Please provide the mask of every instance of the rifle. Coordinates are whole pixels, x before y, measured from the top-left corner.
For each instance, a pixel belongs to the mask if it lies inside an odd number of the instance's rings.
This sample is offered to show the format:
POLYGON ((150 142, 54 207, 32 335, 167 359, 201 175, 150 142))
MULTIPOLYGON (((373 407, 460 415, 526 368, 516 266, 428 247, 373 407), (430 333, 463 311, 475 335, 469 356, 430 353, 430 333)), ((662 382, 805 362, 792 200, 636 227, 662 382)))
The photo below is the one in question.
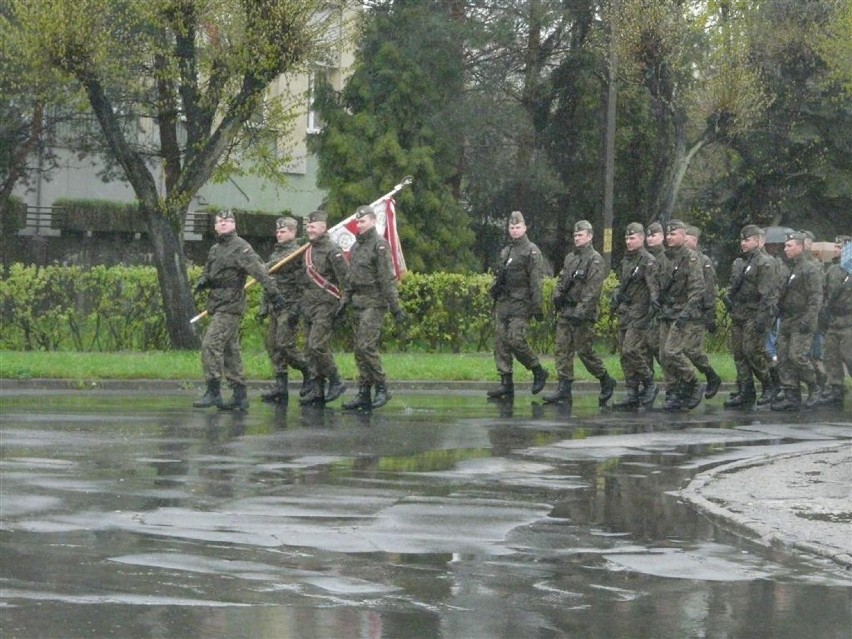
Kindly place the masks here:
POLYGON ((591 262, 591 258, 584 264, 579 264, 577 268, 572 274, 566 289, 559 295, 554 298, 554 307, 557 312, 562 310, 566 306, 576 306, 576 301, 568 301, 568 296, 576 280, 576 276, 581 270, 585 272, 588 268, 588 266, 591 262), (584 266, 586 268, 580 268, 584 266))
POLYGON ((736 282, 727 293, 722 296, 722 301, 725 308, 726 312, 730 314, 731 309, 733 306, 732 298, 736 295, 743 285, 745 277, 752 267, 751 261, 741 272, 736 282))
MULTIPOLYGON (((268 273, 271 274, 277 271, 285 265, 306 251, 311 243, 306 243, 273 265, 268 269, 268 273)), ((370 204, 371 208, 392 197, 406 186, 413 182, 413 176, 406 176, 401 182, 395 185, 393 189, 370 204)), ((350 221, 350 218, 346 218, 327 231, 331 232, 340 228, 350 221)), ((190 324, 195 323, 208 315, 206 310, 191 319, 190 324)), ((244 286, 244 290, 246 290, 258 282, 253 278, 249 277, 244 286)))
POLYGON ((622 303, 630 301, 630 297, 626 294, 631 285, 635 281, 635 277, 641 266, 641 260, 632 270, 626 280, 620 284, 619 288, 614 292, 611 303, 611 308, 614 312, 622 303))
POLYGON ((491 287, 490 294, 495 303, 504 291, 506 286, 508 267, 512 260, 510 256, 507 261, 502 265, 498 271, 494 282, 491 287))

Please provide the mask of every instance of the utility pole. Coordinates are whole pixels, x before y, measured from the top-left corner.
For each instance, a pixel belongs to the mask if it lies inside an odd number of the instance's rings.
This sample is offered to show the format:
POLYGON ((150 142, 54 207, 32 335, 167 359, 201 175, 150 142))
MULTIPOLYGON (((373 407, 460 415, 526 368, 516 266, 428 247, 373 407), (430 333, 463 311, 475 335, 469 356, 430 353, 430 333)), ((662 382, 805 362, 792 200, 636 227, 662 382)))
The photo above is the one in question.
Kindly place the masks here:
POLYGON ((604 231, 602 256, 607 270, 611 270, 612 262, 612 255, 614 203, 615 140, 616 131, 617 79, 618 54, 617 56, 618 0, 610 0, 610 32, 608 61, 605 140, 604 187, 604 200, 603 213, 604 231))

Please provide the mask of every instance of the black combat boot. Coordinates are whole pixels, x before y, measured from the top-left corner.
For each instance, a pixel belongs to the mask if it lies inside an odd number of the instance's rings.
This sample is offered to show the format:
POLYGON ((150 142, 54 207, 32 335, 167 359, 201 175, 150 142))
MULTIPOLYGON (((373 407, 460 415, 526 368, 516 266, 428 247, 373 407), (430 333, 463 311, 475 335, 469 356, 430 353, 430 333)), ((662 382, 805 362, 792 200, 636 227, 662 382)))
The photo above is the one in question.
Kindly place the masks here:
POLYGON ((572 403, 572 380, 559 380, 557 389, 554 393, 544 396, 543 399, 544 403, 565 403, 569 404, 572 403))
POLYGON ((358 392, 354 399, 348 402, 342 404, 342 408, 346 410, 354 410, 370 408, 372 404, 371 395, 371 384, 368 382, 360 382, 358 392))
POLYGON ((372 402, 371 407, 375 409, 382 407, 388 402, 391 397, 389 393, 385 382, 378 382, 375 386, 375 396, 372 402))
POLYGON ((665 401, 662 409, 668 412, 673 412, 681 410, 682 406, 680 388, 680 384, 675 384, 666 389, 665 394, 665 401))
POLYGON ((712 367, 708 367, 707 369, 701 372, 706 375, 706 387, 704 393, 704 399, 712 399, 717 393, 721 384, 721 379, 712 367))
POLYGON ((261 397, 262 401, 270 403, 277 403, 275 402, 286 403, 288 400, 288 375, 286 372, 276 374, 276 381, 273 387, 268 391, 262 394, 261 397))
POLYGON ((599 378, 600 386, 600 390, 598 399, 601 406, 605 405, 610 400, 618 382, 606 372, 603 377, 599 378))
POLYGON ((772 382, 775 388, 775 395, 770 402, 776 400, 782 401, 785 396, 785 392, 781 382, 780 377, 777 366, 772 366, 769 371, 772 382))
POLYGON ((761 381, 761 387, 762 391, 760 396, 756 401, 757 405, 762 406, 770 404, 777 395, 779 389, 775 381, 774 376, 770 375, 767 379, 761 381))
POLYGON ((688 410, 691 410, 695 408, 700 404, 704 394, 702 386, 696 377, 690 382, 684 382, 681 386, 681 392, 680 397, 682 406, 688 410))
POLYGON ((338 373, 334 372, 328 382, 328 388, 325 394, 325 403, 332 402, 342 395, 346 389, 346 387, 341 380, 338 373))
POLYGON ((820 387, 815 383, 811 383, 807 385, 808 390, 808 394, 805 403, 805 408, 812 408, 819 404, 819 399, 821 394, 820 387))
POLYGON ((506 374, 500 374, 500 385, 496 388, 487 391, 487 397, 493 399, 513 398, 514 392, 513 377, 511 373, 506 374))
POLYGON ((537 394, 543 390, 546 384, 549 374, 540 364, 532 369, 533 377, 533 382, 531 390, 532 394, 537 394))
POLYGON ((316 377, 311 380, 311 386, 308 393, 301 397, 299 401, 300 405, 323 405, 325 401, 324 395, 325 393, 325 379, 321 377, 316 377))
POLYGON ((801 392, 799 388, 783 388, 784 395, 783 399, 775 399, 771 404, 771 409, 774 411, 798 411, 801 407, 801 392))
POLYGON ((651 378, 642 381, 642 390, 639 396, 639 400, 642 406, 648 409, 652 409, 657 395, 659 391, 659 387, 654 382, 653 378, 651 378))
POLYGON ((820 395, 819 405, 824 406, 833 406, 831 405, 843 406, 844 396, 844 390, 843 386, 831 385, 820 395))
POLYGON ((247 395, 247 390, 245 384, 236 384, 233 388, 233 395, 230 401, 224 403, 218 406, 221 410, 236 411, 247 411, 249 407, 249 401, 247 395))
POLYGON ((201 408, 218 407, 223 403, 220 390, 220 379, 212 379, 207 381, 207 386, 206 391, 202 398, 194 402, 193 403, 193 407, 201 408))
POLYGON ((309 393, 314 380, 313 379, 308 368, 305 368, 300 370, 303 377, 302 382, 299 393, 300 397, 303 397, 309 393))
POLYGON ((724 402, 723 406, 727 409, 749 410, 753 408, 756 400, 756 392, 753 381, 751 378, 739 384, 739 392, 734 395, 724 402))
POLYGON ((626 395, 624 399, 613 404, 613 408, 617 410, 634 410, 640 408, 639 389, 639 380, 635 379, 629 379, 625 381, 626 391, 626 395))

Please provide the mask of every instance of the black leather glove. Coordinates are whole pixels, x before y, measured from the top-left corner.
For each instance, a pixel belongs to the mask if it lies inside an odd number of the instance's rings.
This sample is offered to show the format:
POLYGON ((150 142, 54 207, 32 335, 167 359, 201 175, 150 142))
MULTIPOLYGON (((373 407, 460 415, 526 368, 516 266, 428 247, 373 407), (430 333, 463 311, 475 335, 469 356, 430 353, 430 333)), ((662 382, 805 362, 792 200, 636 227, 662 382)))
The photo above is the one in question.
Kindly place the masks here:
POLYGON ((710 320, 705 323, 705 328, 709 334, 715 334, 718 328, 717 323, 715 320, 710 320))
POLYGON ((402 324, 406 321, 407 317, 405 312, 402 308, 398 308, 394 310, 393 309, 392 314, 397 324, 402 324))
POLYGON ((286 307, 286 299, 281 293, 277 293, 270 297, 270 302, 274 311, 277 313, 283 311, 286 307))
POLYGON ((687 324, 688 321, 686 317, 682 316, 679 316, 674 323, 674 325, 678 328, 684 328, 687 324))
POLYGON ((801 321, 799 327, 799 333, 802 334, 806 334, 812 331, 809 323, 805 321, 801 321))
POLYGON ((206 276, 202 275, 194 286, 193 291, 196 294, 205 289, 210 288, 210 281, 206 276))

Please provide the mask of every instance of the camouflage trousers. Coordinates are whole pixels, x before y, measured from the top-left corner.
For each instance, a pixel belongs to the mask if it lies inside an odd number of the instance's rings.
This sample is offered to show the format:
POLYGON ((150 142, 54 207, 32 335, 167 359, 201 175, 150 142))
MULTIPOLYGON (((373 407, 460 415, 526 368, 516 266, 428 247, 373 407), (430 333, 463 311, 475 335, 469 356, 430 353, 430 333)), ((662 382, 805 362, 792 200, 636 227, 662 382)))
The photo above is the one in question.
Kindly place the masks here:
POLYGON ((800 321, 793 319, 782 319, 779 327, 777 344, 778 370, 782 386, 786 389, 799 390, 801 382, 811 387, 816 381, 813 367, 809 356, 813 338, 813 331, 801 333, 799 329, 800 321))
POLYGON ((201 359, 206 381, 226 379, 230 386, 245 383, 241 354, 239 333, 241 316, 237 314, 216 312, 211 315, 209 324, 203 338, 201 348, 201 359))
POLYGON ((525 368, 530 369, 540 365, 539 359, 528 344, 527 335, 529 322, 526 318, 518 317, 506 317, 502 318, 495 316, 495 331, 494 358, 498 374, 513 374, 513 358, 517 359, 525 368))
POLYGON ((619 329, 618 340, 621 367, 626 380, 649 380, 654 376, 650 364, 653 360, 653 354, 647 338, 647 329, 631 325, 619 329))
POLYGON ((559 317, 557 321, 555 351, 555 364, 559 381, 574 381, 574 358, 575 354, 579 357, 587 371, 599 379, 608 374, 602 360, 593 350, 594 335, 594 322, 584 321, 579 324, 573 324, 563 317, 559 317))
POLYGON ((330 346, 330 342, 333 332, 333 323, 336 307, 333 303, 314 307, 304 314, 307 326, 307 335, 305 357, 312 377, 328 379, 338 375, 338 370, 330 346))
POLYGON ((297 309, 286 309, 278 313, 271 313, 265 341, 265 347, 271 361, 276 374, 286 374, 290 368, 302 371, 308 367, 303 353, 298 349, 296 341, 299 316, 297 309))
POLYGON ((354 356, 359 376, 359 384, 369 383, 370 384, 385 383, 386 377, 382 365, 379 351, 383 318, 386 312, 384 308, 370 307, 366 308, 356 309, 352 323, 354 343, 354 356))
POLYGON ((739 383, 751 386, 755 378, 765 386, 771 383, 769 371, 771 360, 765 347, 766 337, 768 330, 759 331, 754 319, 748 319, 743 321, 737 320, 732 323, 731 330, 731 341, 730 345, 736 370, 737 379, 739 383))
POLYGON ((660 336, 661 332, 660 327, 660 320, 653 318, 650 325, 645 331, 646 339, 649 348, 648 361, 648 365, 653 374, 655 358, 663 373, 664 381, 667 386, 674 383, 674 381, 662 366, 662 361, 660 357, 660 336))
POLYGON ((852 375, 852 326, 843 328, 829 328, 825 334, 825 349, 824 362, 829 386, 843 386, 844 380, 844 364, 852 375))
POLYGON ((701 320, 692 320, 687 322, 685 326, 679 327, 671 320, 662 320, 660 326, 660 359, 666 375, 666 383, 667 389, 672 388, 675 382, 690 383, 695 382, 696 376, 687 353, 699 351, 704 335, 704 327, 701 320))

